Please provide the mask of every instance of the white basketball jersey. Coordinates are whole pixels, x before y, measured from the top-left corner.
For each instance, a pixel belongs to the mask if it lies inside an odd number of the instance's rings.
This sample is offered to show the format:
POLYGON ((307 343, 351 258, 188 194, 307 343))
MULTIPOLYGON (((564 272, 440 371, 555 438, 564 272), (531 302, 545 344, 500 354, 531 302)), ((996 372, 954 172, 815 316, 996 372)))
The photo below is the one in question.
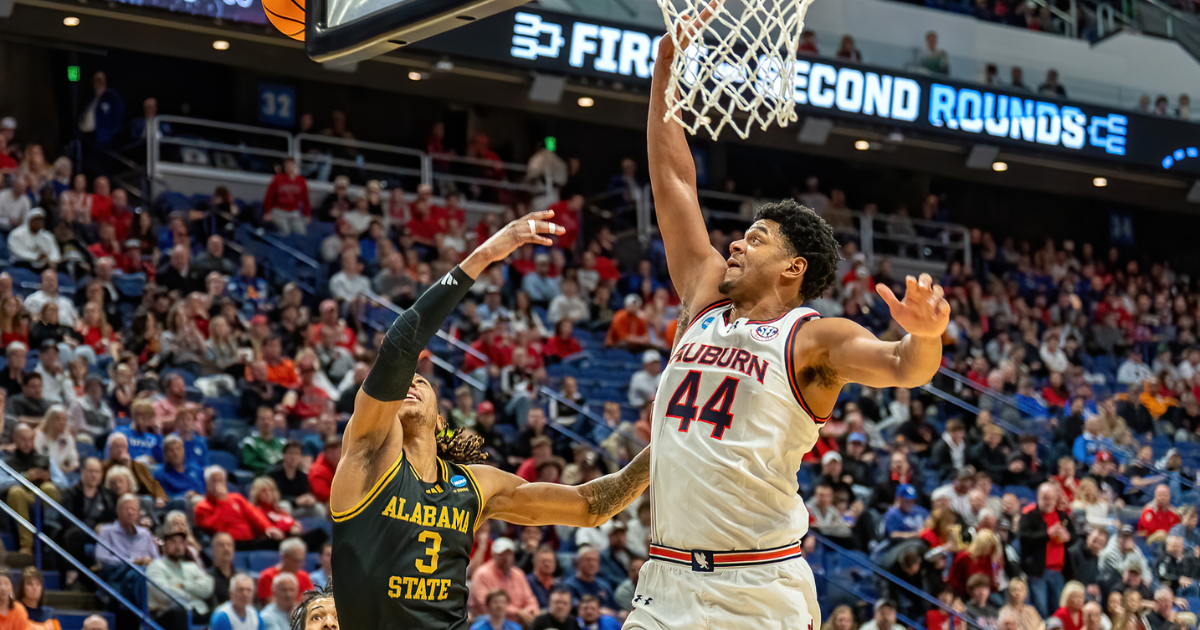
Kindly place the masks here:
POLYGON ((798 491, 797 475, 803 456, 814 447, 823 418, 815 418, 804 402, 793 374, 792 348, 802 321, 820 316, 813 309, 797 308, 772 321, 729 320, 730 301, 714 303, 696 315, 677 341, 663 373, 654 403, 651 470, 652 542, 679 549, 726 550, 753 550, 777 547, 796 542, 808 531, 809 516, 798 491))

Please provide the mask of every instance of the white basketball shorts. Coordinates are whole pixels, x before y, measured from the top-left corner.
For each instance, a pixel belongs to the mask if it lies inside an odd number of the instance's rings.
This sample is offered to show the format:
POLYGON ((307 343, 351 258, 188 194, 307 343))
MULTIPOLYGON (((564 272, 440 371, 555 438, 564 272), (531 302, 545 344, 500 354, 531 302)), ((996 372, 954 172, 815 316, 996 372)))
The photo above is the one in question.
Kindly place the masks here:
POLYGON ((623 625, 623 630, 814 630, 822 624, 813 573, 804 558, 793 558, 779 563, 729 568, 717 566, 709 572, 696 572, 689 566, 653 559, 643 565, 633 601, 634 608, 623 625))

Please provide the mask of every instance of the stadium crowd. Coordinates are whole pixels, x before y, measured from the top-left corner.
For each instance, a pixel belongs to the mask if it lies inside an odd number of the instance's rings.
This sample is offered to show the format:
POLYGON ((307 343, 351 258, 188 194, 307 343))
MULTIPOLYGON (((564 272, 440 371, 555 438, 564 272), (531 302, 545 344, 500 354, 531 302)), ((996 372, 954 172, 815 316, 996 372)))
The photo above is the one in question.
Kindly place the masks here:
MULTIPOLYGON (((470 226, 460 200, 488 193, 419 187, 409 196, 371 180, 358 194, 337 174, 333 193, 313 200, 300 164, 286 159, 259 202, 238 200, 220 188, 204 203, 168 212, 161 203, 139 206, 103 176, 92 177, 19 137, 14 127, 0 126, 0 218, 9 264, 0 277, 0 404, 4 410, 3 460, 30 483, 4 480, 4 500, 28 518, 37 487, 75 517, 46 520, 46 530, 70 553, 131 599, 147 596, 157 621, 172 629, 206 621, 222 630, 257 615, 263 628, 285 628, 299 595, 330 575, 327 499, 340 454, 339 435, 377 347, 376 294, 403 306, 522 208, 524 198, 470 226), (328 288, 312 291, 280 273, 268 276, 214 216, 259 223, 281 238, 310 238, 329 272, 328 288), (91 530, 103 541, 88 558, 91 530)), ((1008 630, 1182 630, 1196 625, 1187 599, 1199 596, 1200 552, 1194 469, 1200 441, 1200 347, 1195 336, 1199 297, 1190 281, 1167 266, 1069 241, 1021 242, 975 230, 971 265, 949 259, 942 279, 954 316, 945 337, 945 368, 932 385, 956 404, 921 390, 848 388, 797 479, 812 518, 805 550, 822 581, 828 628, 971 627, 1008 630), (859 587, 876 597, 873 607, 832 583, 838 559, 858 552, 880 568, 859 587)), ((585 216, 585 191, 567 185, 551 208, 567 231, 552 249, 526 249, 487 270, 446 328, 463 352, 443 342, 431 349, 485 386, 477 391, 423 354, 417 370, 440 390, 443 414, 455 428, 482 436, 491 463, 530 480, 578 485, 626 463, 650 438, 650 410, 663 362, 673 343, 678 306, 660 256, 623 270, 612 229, 585 216)), ((469 569, 471 613, 477 630, 616 628, 631 605, 648 542, 650 507, 644 496, 619 517, 593 530, 482 523, 469 569)), ((893 218, 849 218, 842 191, 823 191, 814 178, 798 197, 837 225, 845 246, 839 284, 811 304, 826 316, 846 316, 891 339, 901 335, 872 289, 876 282, 903 289, 887 255, 870 262, 856 251, 854 220, 880 220, 905 253, 903 237, 939 228, 893 218)), ((16 589, 0 574, 0 601, 35 624, 54 620, 34 572, 16 589)), ((50 557, 66 588, 95 589, 71 564, 50 557)), ((19 528, 8 562, 28 561, 34 536, 19 528)), ((628 159, 609 188, 638 188, 637 165, 628 159)), ((712 230, 712 243, 724 252, 740 232, 712 230)), ((937 220, 943 200, 930 194, 920 215, 937 220)), ((491 160, 485 137, 476 137, 468 151, 491 160)), ((484 166, 480 176, 503 179, 504 170, 484 166)))

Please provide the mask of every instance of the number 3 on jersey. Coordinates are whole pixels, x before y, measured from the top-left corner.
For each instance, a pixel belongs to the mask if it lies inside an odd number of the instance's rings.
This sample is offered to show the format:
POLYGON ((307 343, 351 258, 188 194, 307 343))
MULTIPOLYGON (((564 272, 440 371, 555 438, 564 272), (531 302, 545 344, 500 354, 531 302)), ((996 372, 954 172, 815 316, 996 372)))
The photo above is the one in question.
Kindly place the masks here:
POLYGON ((712 424, 711 437, 720 440, 726 429, 731 426, 733 418, 729 411, 732 406, 740 380, 728 375, 708 398, 702 409, 698 409, 696 405, 701 377, 701 372, 692 370, 687 374, 669 400, 665 416, 680 419, 679 431, 688 432, 691 422, 695 420, 712 424))

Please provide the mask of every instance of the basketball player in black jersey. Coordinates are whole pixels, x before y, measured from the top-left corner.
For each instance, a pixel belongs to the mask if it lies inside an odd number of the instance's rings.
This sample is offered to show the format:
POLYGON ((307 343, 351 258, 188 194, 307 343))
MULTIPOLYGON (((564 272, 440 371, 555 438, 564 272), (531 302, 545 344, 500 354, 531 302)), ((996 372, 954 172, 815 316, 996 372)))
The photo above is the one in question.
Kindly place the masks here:
POLYGON ((372 369, 356 398, 354 411, 343 438, 343 453, 332 484, 330 507, 333 518, 333 586, 342 627, 354 630, 445 630, 466 628, 467 568, 475 531, 481 521, 492 518, 521 525, 558 524, 594 528, 625 508, 647 487, 649 474, 648 448, 621 471, 579 486, 528 482, 489 466, 475 466, 479 438, 438 438, 447 426, 439 413, 435 392, 424 378, 414 375, 418 355, 481 272, 525 244, 552 245, 549 235, 563 234, 563 228, 547 221, 554 212, 535 212, 504 227, 428 290, 390 327, 372 369))

